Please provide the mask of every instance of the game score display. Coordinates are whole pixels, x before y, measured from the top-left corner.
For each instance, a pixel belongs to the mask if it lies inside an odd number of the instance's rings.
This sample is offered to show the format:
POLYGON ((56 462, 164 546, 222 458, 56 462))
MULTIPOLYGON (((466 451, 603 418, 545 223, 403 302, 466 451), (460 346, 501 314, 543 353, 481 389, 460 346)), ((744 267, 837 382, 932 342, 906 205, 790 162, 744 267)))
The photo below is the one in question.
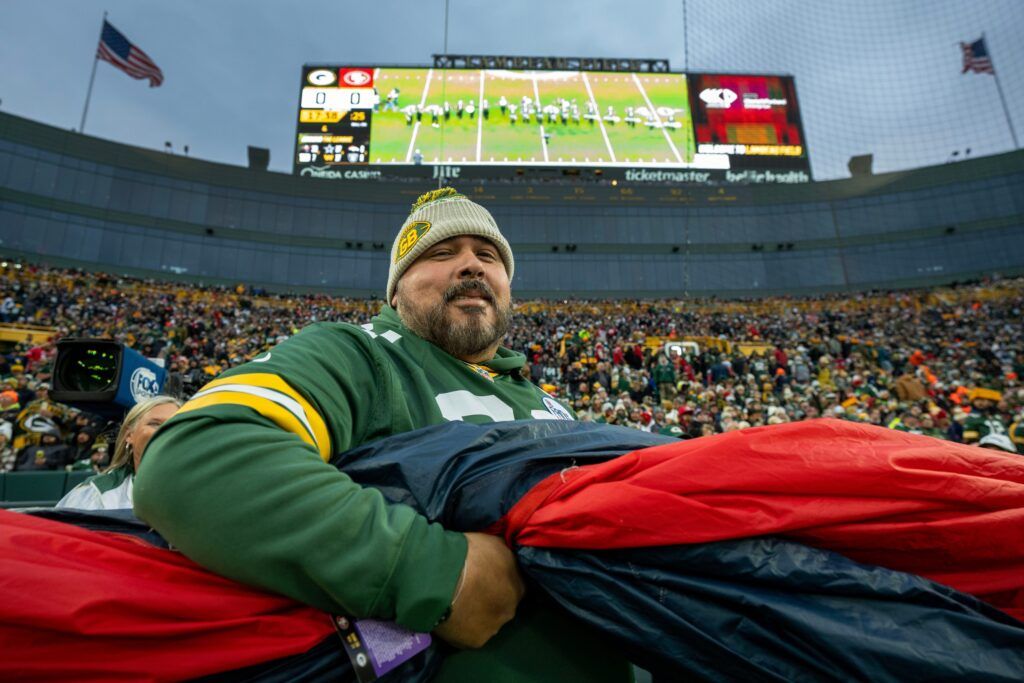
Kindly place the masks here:
POLYGON ((371 119, 377 98, 373 83, 373 70, 352 68, 308 68, 304 70, 299 111, 297 165, 367 163, 370 143, 371 119))

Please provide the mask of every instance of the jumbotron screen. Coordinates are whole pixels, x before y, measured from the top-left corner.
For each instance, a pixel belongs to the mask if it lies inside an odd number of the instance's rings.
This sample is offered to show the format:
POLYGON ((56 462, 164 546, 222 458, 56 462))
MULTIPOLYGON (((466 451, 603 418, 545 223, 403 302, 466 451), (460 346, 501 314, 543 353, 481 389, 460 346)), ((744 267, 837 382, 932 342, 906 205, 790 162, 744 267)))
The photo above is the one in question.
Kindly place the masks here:
POLYGON ((535 71, 315 66, 303 67, 294 163, 296 174, 309 167, 316 169, 357 165, 396 167, 417 165, 607 167, 690 169, 774 168, 788 169, 808 167, 792 77, 657 73, 535 71))

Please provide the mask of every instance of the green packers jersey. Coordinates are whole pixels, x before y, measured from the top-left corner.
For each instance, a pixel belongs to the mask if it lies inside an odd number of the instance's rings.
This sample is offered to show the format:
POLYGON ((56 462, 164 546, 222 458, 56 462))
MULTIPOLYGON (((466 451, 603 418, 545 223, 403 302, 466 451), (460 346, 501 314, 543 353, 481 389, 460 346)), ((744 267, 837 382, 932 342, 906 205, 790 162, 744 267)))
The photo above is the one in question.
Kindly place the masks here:
POLYGON ((133 476, 130 467, 120 467, 114 470, 92 476, 67 493, 54 507, 59 508, 66 508, 90 510, 101 510, 132 509, 133 476))
MULTIPOLYGON (((200 390, 153 438, 135 481, 135 512, 194 560, 224 575, 282 593, 330 612, 393 620, 416 631, 430 631, 448 608, 466 553, 465 537, 430 523, 407 506, 386 504, 378 491, 362 488, 327 463, 332 454, 394 434, 453 420, 472 422, 537 419, 574 419, 570 412, 520 374, 526 357, 503 348, 487 364, 466 364, 408 330, 389 306, 364 326, 336 323, 316 324, 246 364, 226 372, 200 390)), ((504 628, 491 664, 487 662, 489 646, 472 654, 466 675, 451 674, 446 680, 468 680, 491 667, 497 673, 509 658, 528 656, 526 649, 539 641, 535 623, 517 638, 518 618, 504 628)), ((593 643, 562 626, 542 637, 562 640, 597 680, 624 680, 625 660, 585 653, 593 643)), ((455 665, 464 653, 457 653, 447 663, 455 665)))
POLYGON ((1024 454, 1024 420, 1019 420, 1010 425, 1008 432, 1011 440, 1014 444, 1018 452, 1024 454))
POLYGON ((1007 434, 1007 429, 1003 422, 996 417, 972 412, 965 421, 963 426, 964 430, 963 437, 965 443, 973 443, 979 441, 990 434, 1007 434))

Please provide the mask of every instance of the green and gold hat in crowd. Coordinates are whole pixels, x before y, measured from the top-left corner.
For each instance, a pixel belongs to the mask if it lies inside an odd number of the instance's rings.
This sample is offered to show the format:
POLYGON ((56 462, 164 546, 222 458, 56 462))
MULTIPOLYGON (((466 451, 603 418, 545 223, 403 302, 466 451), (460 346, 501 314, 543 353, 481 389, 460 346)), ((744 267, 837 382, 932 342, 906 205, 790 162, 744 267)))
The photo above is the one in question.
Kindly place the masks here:
POLYGON ((981 387, 977 387, 970 390, 969 395, 969 400, 973 401, 977 399, 986 399, 995 402, 1002 400, 1002 393, 993 389, 981 387))

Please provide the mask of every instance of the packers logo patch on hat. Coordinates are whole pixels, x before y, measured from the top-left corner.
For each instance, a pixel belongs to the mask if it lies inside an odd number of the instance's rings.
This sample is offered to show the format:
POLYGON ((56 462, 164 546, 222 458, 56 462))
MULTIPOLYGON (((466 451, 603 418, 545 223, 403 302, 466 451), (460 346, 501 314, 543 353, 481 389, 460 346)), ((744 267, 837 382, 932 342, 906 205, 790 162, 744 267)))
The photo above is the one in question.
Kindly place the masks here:
POLYGON ((398 249, 394 261, 396 262, 403 258, 419 241, 431 228, 431 223, 426 221, 418 221, 408 225, 399 238, 398 249))

